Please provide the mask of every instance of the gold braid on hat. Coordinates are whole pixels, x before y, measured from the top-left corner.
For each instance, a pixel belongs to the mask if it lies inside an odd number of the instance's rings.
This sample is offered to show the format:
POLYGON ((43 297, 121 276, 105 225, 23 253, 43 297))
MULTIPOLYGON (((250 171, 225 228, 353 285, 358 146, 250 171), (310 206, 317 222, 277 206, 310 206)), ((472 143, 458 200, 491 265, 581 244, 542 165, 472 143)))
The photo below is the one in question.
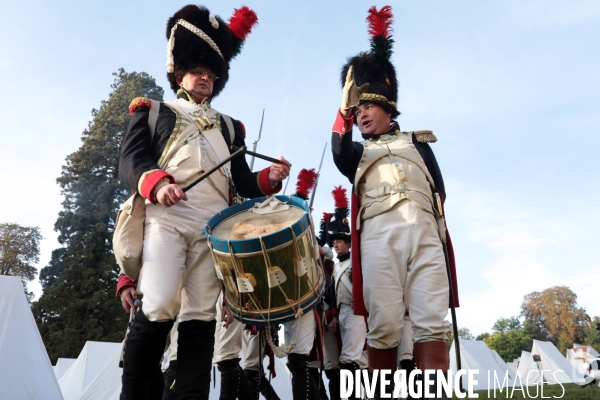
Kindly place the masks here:
POLYGON ((390 101, 384 96, 379 94, 371 93, 364 93, 363 95, 362 93, 360 100, 363 101, 376 101, 389 104, 390 105, 395 109, 397 109, 397 107, 396 102, 390 101))

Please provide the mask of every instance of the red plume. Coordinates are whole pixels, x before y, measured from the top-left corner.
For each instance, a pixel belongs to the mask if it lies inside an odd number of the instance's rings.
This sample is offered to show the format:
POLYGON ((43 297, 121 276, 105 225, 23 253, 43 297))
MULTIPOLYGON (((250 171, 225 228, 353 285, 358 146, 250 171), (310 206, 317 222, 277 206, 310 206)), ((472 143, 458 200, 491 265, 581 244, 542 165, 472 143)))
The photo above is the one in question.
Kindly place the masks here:
POLYGON ((348 206, 348 199, 346 194, 347 190, 341 186, 340 186, 333 188, 335 189, 331 192, 334 198, 335 208, 339 209, 342 208, 347 208, 348 206))
POLYGON ((314 186, 316 182, 317 176, 318 175, 314 168, 309 170, 307 169, 303 169, 299 172, 297 181, 296 186, 296 193, 301 197, 308 197, 309 192, 314 186))
POLYGON ((393 15, 390 5, 382 7, 378 12, 375 6, 373 6, 368 10, 369 16, 368 15, 367 20, 369 27, 369 31, 368 31, 372 38, 378 37, 387 38, 391 35, 391 26, 393 22, 393 15))
POLYGON ((332 213, 324 212, 323 211, 323 216, 322 221, 326 221, 325 222, 329 221, 329 218, 333 215, 332 213))
POLYGON ((234 9, 234 13, 229 20, 228 25, 234 36, 238 39, 245 41, 246 37, 250 33, 252 29, 258 22, 258 18, 255 12, 246 6, 242 6, 242 7, 238 9, 234 9))

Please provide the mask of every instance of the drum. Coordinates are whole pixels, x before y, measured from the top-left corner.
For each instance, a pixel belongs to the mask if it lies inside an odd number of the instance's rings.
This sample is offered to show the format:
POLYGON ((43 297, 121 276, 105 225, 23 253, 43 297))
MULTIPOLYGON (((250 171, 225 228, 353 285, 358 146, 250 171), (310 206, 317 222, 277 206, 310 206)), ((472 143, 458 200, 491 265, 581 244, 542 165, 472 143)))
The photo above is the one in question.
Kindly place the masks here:
POLYGON ((324 288, 324 271, 321 265, 315 231, 306 201, 292 196, 272 196, 253 199, 231 206, 209 220, 205 228, 217 275, 222 280, 228 307, 236 319, 248 325, 266 326, 288 322, 311 310, 321 298, 324 288))

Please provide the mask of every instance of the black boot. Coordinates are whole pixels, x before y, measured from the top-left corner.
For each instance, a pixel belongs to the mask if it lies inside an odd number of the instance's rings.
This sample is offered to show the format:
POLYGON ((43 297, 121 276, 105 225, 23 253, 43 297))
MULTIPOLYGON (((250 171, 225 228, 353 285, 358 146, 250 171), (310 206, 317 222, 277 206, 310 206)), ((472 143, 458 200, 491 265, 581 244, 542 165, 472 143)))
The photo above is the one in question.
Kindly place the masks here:
POLYGON ((123 359, 122 386, 120 400, 136 399, 145 400, 150 399, 149 392, 152 380, 156 377, 157 365, 160 365, 160 360, 165 349, 167 337, 175 321, 157 322, 149 321, 143 312, 141 306, 135 309, 133 318, 129 325, 129 332, 126 338, 123 359))
POLYGON ((260 379, 259 383, 259 371, 246 369, 245 372, 251 387, 253 399, 259 399, 259 394, 262 394, 266 400, 280 400, 280 399, 267 378, 263 373, 260 379))
MULTIPOLYGON (((259 375, 258 371, 254 370, 245 369, 244 371, 249 382, 251 391, 251 396, 253 400, 259 400, 260 389, 259 388, 259 375)), ((262 376, 261 379, 262 381, 262 376)))
POLYGON ((288 361, 287 365, 292 375, 292 386, 293 400, 315 400, 319 399, 319 392, 315 383, 311 377, 310 378, 308 363, 308 356, 293 353, 288 355, 288 361))
MULTIPOLYGON (((405 377, 404 381, 407 392, 407 400, 417 400, 410 396, 409 385, 408 387, 409 381, 409 377, 412 371, 417 369, 416 363, 411 359, 400 360, 399 366, 399 370, 405 370, 405 377)), ((416 390, 416 383, 419 379, 414 379, 413 384, 413 391, 416 390)))
POLYGON ((210 391, 213 350, 214 350, 214 337, 216 322, 215 320, 209 322, 196 320, 180 322, 178 328, 178 360, 175 383, 176 399, 185 400, 191 399, 196 400, 208 400, 210 391))
POLYGON ((240 399, 243 400, 256 400, 252 395, 252 390, 251 385, 243 369, 239 365, 240 358, 236 358, 217 362, 218 368, 221 374, 221 383, 220 400, 240 399))
POLYGON ((320 394, 320 399, 323 400, 329 400, 325 386, 320 373, 319 368, 315 368, 311 367, 309 369, 309 373, 313 379, 315 383, 320 394))
POLYGON ((177 360, 173 360, 169 362, 169 366, 165 372, 164 377, 165 385, 162 397, 162 400, 176 400, 176 394, 174 389, 174 385, 176 376, 177 364, 177 360))
MULTIPOLYGON (((354 362, 349 362, 351 363, 341 363, 339 364, 340 368, 340 372, 342 370, 348 370, 353 378, 354 380, 355 378, 355 371, 360 370, 360 368, 358 364, 354 362)), ((360 398, 360 393, 354 393, 354 389, 352 389, 353 397, 350 398, 360 398)), ((338 375, 338 394, 339 392, 340 385, 339 378, 339 373, 338 375)), ((361 377, 361 383, 362 381, 362 375, 361 377)))
POLYGON ((333 369, 329 370, 325 370, 325 373, 329 381, 329 396, 331 400, 340 400, 340 369, 333 369))

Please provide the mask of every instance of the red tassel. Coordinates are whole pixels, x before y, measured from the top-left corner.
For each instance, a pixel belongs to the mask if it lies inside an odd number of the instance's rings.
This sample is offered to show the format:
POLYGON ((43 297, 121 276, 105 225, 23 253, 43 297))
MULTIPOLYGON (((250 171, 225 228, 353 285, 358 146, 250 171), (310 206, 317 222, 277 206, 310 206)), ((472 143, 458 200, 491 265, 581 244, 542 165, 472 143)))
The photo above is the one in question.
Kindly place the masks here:
POLYGON ((340 186, 333 188, 335 189, 331 192, 334 198, 335 208, 339 209, 340 208, 347 208, 348 206, 348 199, 346 194, 347 190, 341 186, 340 186))
POLYGON ((318 175, 315 169, 302 169, 298 175, 298 180, 296 184, 296 193, 302 197, 308 197, 309 192, 314 186, 316 182, 317 176, 318 175))
POLYGON ((378 12, 375 6, 373 6, 368 10, 369 16, 368 15, 367 20, 369 27, 368 31, 372 38, 379 36, 383 38, 388 38, 391 34, 391 26, 393 22, 393 15, 390 5, 382 7, 378 12))
POLYGON ((234 36, 240 40, 245 41, 246 37, 251 31, 253 27, 257 25, 258 21, 257 15, 254 11, 250 9, 246 6, 242 6, 242 7, 238 9, 234 9, 234 13, 230 19, 228 25, 234 36))

